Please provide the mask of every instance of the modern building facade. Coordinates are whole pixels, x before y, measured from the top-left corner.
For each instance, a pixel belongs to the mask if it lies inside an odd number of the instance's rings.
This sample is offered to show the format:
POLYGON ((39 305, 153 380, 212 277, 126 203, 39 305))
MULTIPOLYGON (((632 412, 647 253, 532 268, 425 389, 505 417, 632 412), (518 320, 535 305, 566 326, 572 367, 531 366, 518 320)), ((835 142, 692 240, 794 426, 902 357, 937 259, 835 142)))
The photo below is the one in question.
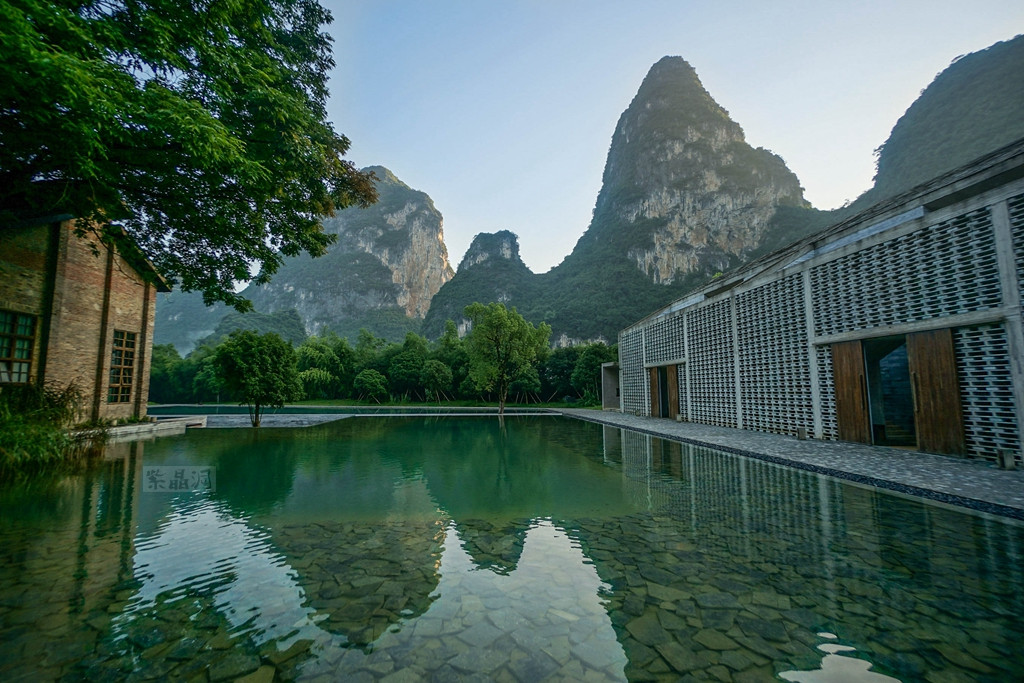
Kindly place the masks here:
POLYGON ((146 415, 156 292, 170 290, 141 254, 121 254, 112 246, 96 244, 75 234, 74 221, 64 216, 3 228, 0 255, 0 386, 36 382, 62 387, 74 384, 82 394, 81 419, 122 419, 146 415))
POLYGON ((1024 415, 1024 139, 781 250, 761 258, 630 326, 619 334, 620 411, 716 425, 899 447, 988 459, 1021 458, 1024 415))

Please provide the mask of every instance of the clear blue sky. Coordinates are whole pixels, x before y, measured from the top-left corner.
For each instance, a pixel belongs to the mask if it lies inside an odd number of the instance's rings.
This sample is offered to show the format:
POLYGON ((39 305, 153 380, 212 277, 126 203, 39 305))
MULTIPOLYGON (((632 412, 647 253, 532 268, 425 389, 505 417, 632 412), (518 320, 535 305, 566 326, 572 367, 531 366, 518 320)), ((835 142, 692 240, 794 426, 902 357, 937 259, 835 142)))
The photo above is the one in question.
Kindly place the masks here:
POLYGON ((808 200, 817 208, 833 208, 869 189, 874 171, 873 150, 884 142, 896 121, 925 87, 955 58, 1024 32, 1024 2, 1017 0, 761 1, 691 0, 320 0, 333 11, 336 67, 331 80, 330 120, 353 142, 348 156, 357 166, 384 165, 410 186, 429 194, 444 217, 445 240, 455 268, 476 233, 508 229, 519 234, 522 258, 535 273, 549 270, 569 253, 590 222, 613 129, 651 66, 664 55, 680 55, 694 67, 708 92, 744 129, 748 143, 778 153, 801 180, 808 200))

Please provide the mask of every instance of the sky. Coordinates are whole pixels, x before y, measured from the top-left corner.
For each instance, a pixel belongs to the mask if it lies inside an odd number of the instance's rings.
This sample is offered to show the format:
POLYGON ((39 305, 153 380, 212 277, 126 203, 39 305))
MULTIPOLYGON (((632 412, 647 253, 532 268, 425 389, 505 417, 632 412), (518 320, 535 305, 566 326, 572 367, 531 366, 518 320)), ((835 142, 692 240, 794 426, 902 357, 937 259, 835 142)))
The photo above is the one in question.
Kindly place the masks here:
POLYGON ((819 209, 836 208, 869 188, 874 174, 874 150, 886 140, 894 124, 931 81, 957 57, 1024 33, 1024 3, 1019 0, 843 0, 320 0, 333 14, 334 58, 327 117, 352 143, 347 158, 360 167, 384 165, 410 187, 428 193, 443 216, 445 240, 454 269, 476 234, 506 229, 518 234, 523 262, 536 273, 546 272, 567 256, 590 223, 613 130, 652 65, 665 55, 683 56, 695 69, 705 88, 744 130, 748 144, 778 153, 799 178, 808 200, 819 209))

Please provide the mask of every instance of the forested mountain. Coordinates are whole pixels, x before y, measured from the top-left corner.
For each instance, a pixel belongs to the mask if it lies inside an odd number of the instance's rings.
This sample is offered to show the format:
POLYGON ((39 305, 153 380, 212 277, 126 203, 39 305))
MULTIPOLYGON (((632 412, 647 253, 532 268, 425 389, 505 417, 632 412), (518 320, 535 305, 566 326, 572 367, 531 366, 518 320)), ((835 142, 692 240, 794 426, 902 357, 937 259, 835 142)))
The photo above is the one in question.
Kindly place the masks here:
POLYGON ((523 262, 520 256, 518 238, 514 233, 506 230, 495 233, 481 233, 475 237, 458 267, 457 276, 445 284, 434 297, 430 310, 424 320, 423 327, 424 333, 431 338, 439 336, 447 320, 460 321, 460 333, 465 331, 463 312, 465 306, 476 301, 489 303, 498 302, 511 306, 535 299, 538 295, 536 289, 538 278, 523 262))
POLYGON ((1024 34, 977 52, 959 57, 933 80, 895 125, 888 139, 879 149, 874 187, 857 200, 858 206, 865 206, 895 195, 970 162, 994 150, 1024 137, 1024 34))
MULTIPOLYGON (((418 331, 435 292, 453 276, 443 238, 442 217, 427 194, 410 188, 384 167, 366 168, 377 176, 378 202, 368 209, 349 208, 324 221, 324 231, 338 236, 324 256, 314 259, 304 254, 286 261, 268 284, 243 290, 242 294, 253 302, 255 311, 231 322, 233 326, 246 325, 263 332, 271 319, 258 315, 296 311, 309 335, 331 330, 354 340, 360 328, 366 328, 387 339, 401 340, 407 331, 418 331)), ((174 292, 160 298, 157 308, 155 343, 172 343, 182 352, 187 352, 199 340, 213 333, 221 319, 230 312, 225 306, 203 309, 200 295, 174 292)))
MULTIPOLYGON (((773 221, 780 205, 809 211, 797 178, 776 154, 746 144, 742 130, 704 89, 694 69, 680 57, 666 57, 653 66, 630 105, 620 118, 614 132, 591 224, 570 255, 550 272, 517 282, 517 296, 507 299, 529 320, 551 324, 556 343, 601 339, 613 342, 619 329, 700 282, 747 260, 771 237, 773 221)), ((462 265, 454 278, 436 297, 432 306, 458 312, 477 287, 462 287, 462 278, 479 278, 471 267, 464 277, 462 265)), ((440 322, 430 313, 424 331, 431 335, 440 322)))
MULTIPOLYGON (((741 128, 703 87, 694 69, 681 57, 666 57, 653 66, 615 127, 591 224, 563 262, 545 274, 533 274, 520 259, 518 240, 512 231, 477 235, 453 278, 449 269, 439 214, 426 194, 408 188, 385 169, 377 168, 381 202, 369 210, 349 209, 325 224, 340 240, 322 259, 297 258, 287 263, 268 286, 246 292, 261 312, 297 310, 309 334, 331 329, 354 340, 359 327, 395 340, 411 329, 436 339, 448 318, 464 326, 462 312, 467 303, 499 301, 516 307, 531 323, 549 322, 555 344, 601 339, 614 343, 619 330, 715 276, 812 233, 1024 136, 1024 35, 957 59, 926 88, 897 124, 879 151, 876 185, 849 206, 835 211, 816 211, 804 199, 798 179, 778 156, 747 144, 741 128)), ((226 309, 201 310, 197 298, 173 292, 159 301, 156 341, 189 344, 213 332, 226 309)))
MULTIPOLYGON (((619 330, 722 272, 840 221, 861 210, 1024 137, 1024 35, 959 58, 937 76, 894 127, 889 139, 880 147, 875 185, 849 206, 833 211, 814 210, 803 200, 798 181, 778 156, 745 144, 740 126, 705 91, 693 69, 679 57, 668 57, 655 64, 616 126, 591 224, 565 261, 548 273, 525 278, 517 273, 515 291, 524 293, 507 301, 533 322, 548 321, 556 343, 598 339, 614 341, 619 330)), ((455 312, 475 288, 463 286, 462 268, 435 299, 434 305, 455 312)), ((430 314, 424 331, 434 334, 435 316, 430 314)))

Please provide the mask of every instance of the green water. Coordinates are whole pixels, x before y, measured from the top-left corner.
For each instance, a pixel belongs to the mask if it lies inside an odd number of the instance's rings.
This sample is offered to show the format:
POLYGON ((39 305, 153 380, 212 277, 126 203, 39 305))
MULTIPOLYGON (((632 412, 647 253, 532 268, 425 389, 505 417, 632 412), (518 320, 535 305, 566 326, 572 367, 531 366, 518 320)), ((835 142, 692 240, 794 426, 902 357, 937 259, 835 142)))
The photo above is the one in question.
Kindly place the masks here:
POLYGON ((253 673, 267 680, 588 680, 999 681, 1024 679, 1019 653, 1024 631, 1024 528, 1018 523, 865 489, 808 473, 567 418, 534 416, 498 420, 493 417, 350 418, 309 428, 195 430, 184 436, 110 445, 104 462, 92 471, 0 487, 0 680, 231 680, 253 673), (212 471, 212 490, 153 492, 153 467, 168 472, 212 471))

